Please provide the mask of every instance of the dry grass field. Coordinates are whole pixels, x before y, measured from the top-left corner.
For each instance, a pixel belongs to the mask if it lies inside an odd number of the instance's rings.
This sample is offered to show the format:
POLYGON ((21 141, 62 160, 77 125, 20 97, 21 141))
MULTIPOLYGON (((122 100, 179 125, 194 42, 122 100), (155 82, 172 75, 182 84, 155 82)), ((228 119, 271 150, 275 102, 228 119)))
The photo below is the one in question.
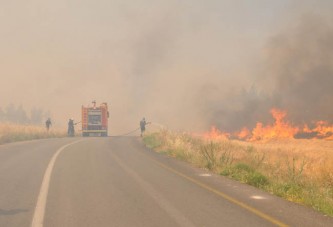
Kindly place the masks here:
POLYGON ((314 139, 274 139, 258 142, 249 142, 234 140, 230 140, 223 137, 211 138, 207 138, 184 133, 176 133, 165 130, 159 132, 150 134, 144 137, 144 142, 151 148, 158 151, 191 163, 199 167, 208 169, 214 172, 254 186, 294 202, 300 203, 309 206, 326 214, 333 216, 333 141, 314 139))
POLYGON ((264 143, 252 143, 251 145, 256 148, 257 151, 267 155, 265 162, 270 164, 282 162, 284 158, 285 159, 293 159, 304 162, 304 176, 309 178, 313 178, 322 180, 322 183, 328 183, 328 179, 333 186, 333 179, 327 178, 328 177, 327 173, 333 173, 333 141, 313 139, 308 140, 304 139, 289 139, 285 140, 268 141, 264 143), (325 179, 321 178, 325 177, 325 179))
POLYGON ((66 132, 64 130, 60 130, 51 128, 49 132, 43 127, 30 125, 22 125, 11 123, 0 123, 0 144, 19 141, 28 140, 47 138, 56 137, 62 137, 66 136, 66 132))

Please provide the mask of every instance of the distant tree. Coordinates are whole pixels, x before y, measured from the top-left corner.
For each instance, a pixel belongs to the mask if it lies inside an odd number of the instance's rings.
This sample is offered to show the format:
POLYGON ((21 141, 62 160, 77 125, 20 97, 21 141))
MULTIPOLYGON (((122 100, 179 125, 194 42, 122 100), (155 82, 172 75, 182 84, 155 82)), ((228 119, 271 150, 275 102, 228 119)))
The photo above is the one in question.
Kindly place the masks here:
POLYGON ((14 104, 10 103, 6 108, 5 115, 5 120, 8 121, 12 122, 16 122, 16 108, 14 104))
POLYGON ((43 110, 39 108, 34 107, 31 111, 30 122, 33 124, 38 125, 42 124, 44 115, 43 114, 43 110))
POLYGON ((4 121, 5 119, 5 113, 1 107, 0 108, 0 121, 4 121))
POLYGON ((29 120, 25 110, 23 108, 21 104, 16 110, 16 122, 18 123, 25 124, 29 122, 29 120))
POLYGON ((44 119, 47 119, 51 115, 49 111, 44 113, 44 111, 40 108, 35 108, 37 107, 32 108, 31 112, 29 117, 26 111, 23 107, 21 104, 17 108, 13 103, 9 103, 4 110, 0 107, 0 121, 6 121, 21 124, 31 124, 40 125, 42 124, 44 119))

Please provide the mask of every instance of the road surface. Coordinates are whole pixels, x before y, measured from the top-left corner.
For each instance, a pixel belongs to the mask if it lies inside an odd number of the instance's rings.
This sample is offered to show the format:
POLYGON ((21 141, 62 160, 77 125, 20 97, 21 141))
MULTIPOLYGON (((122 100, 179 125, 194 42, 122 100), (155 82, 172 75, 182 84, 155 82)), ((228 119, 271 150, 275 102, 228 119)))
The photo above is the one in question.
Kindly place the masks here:
POLYGON ((153 226, 200 226, 204 227, 215 226, 333 226, 333 218, 327 217, 305 207, 288 202, 247 185, 236 182, 220 176, 214 175, 185 163, 146 149, 138 137, 110 137, 108 138, 74 138, 52 139, 14 143, 0 146, 0 226, 8 227, 15 226, 76 227, 142 226, 146 227, 153 226))

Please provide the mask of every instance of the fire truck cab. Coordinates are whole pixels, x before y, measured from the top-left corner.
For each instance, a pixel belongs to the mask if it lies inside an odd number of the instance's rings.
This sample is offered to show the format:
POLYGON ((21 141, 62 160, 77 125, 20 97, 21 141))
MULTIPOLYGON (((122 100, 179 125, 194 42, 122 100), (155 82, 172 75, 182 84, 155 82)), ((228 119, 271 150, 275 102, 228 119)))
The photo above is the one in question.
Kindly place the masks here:
POLYGON ((107 136, 108 134, 108 120, 109 116, 108 107, 107 103, 103 103, 99 105, 101 106, 96 106, 96 101, 92 101, 93 105, 92 107, 88 107, 82 106, 82 136, 86 137, 89 136, 107 136))

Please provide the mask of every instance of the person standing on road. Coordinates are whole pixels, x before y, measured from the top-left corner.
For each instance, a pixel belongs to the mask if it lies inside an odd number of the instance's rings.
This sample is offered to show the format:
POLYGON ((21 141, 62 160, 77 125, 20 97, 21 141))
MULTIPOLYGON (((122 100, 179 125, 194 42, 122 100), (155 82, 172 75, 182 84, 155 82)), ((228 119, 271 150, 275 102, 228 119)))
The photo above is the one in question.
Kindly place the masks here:
POLYGON ((73 119, 69 119, 68 126, 68 136, 74 136, 75 133, 74 128, 74 120, 73 119))
POLYGON ((145 118, 143 118, 140 122, 141 136, 142 137, 145 131, 145 128, 147 124, 150 124, 150 122, 146 122, 145 118))
POLYGON ((49 131, 50 127, 52 124, 51 120, 49 117, 45 123, 47 131, 49 131))

